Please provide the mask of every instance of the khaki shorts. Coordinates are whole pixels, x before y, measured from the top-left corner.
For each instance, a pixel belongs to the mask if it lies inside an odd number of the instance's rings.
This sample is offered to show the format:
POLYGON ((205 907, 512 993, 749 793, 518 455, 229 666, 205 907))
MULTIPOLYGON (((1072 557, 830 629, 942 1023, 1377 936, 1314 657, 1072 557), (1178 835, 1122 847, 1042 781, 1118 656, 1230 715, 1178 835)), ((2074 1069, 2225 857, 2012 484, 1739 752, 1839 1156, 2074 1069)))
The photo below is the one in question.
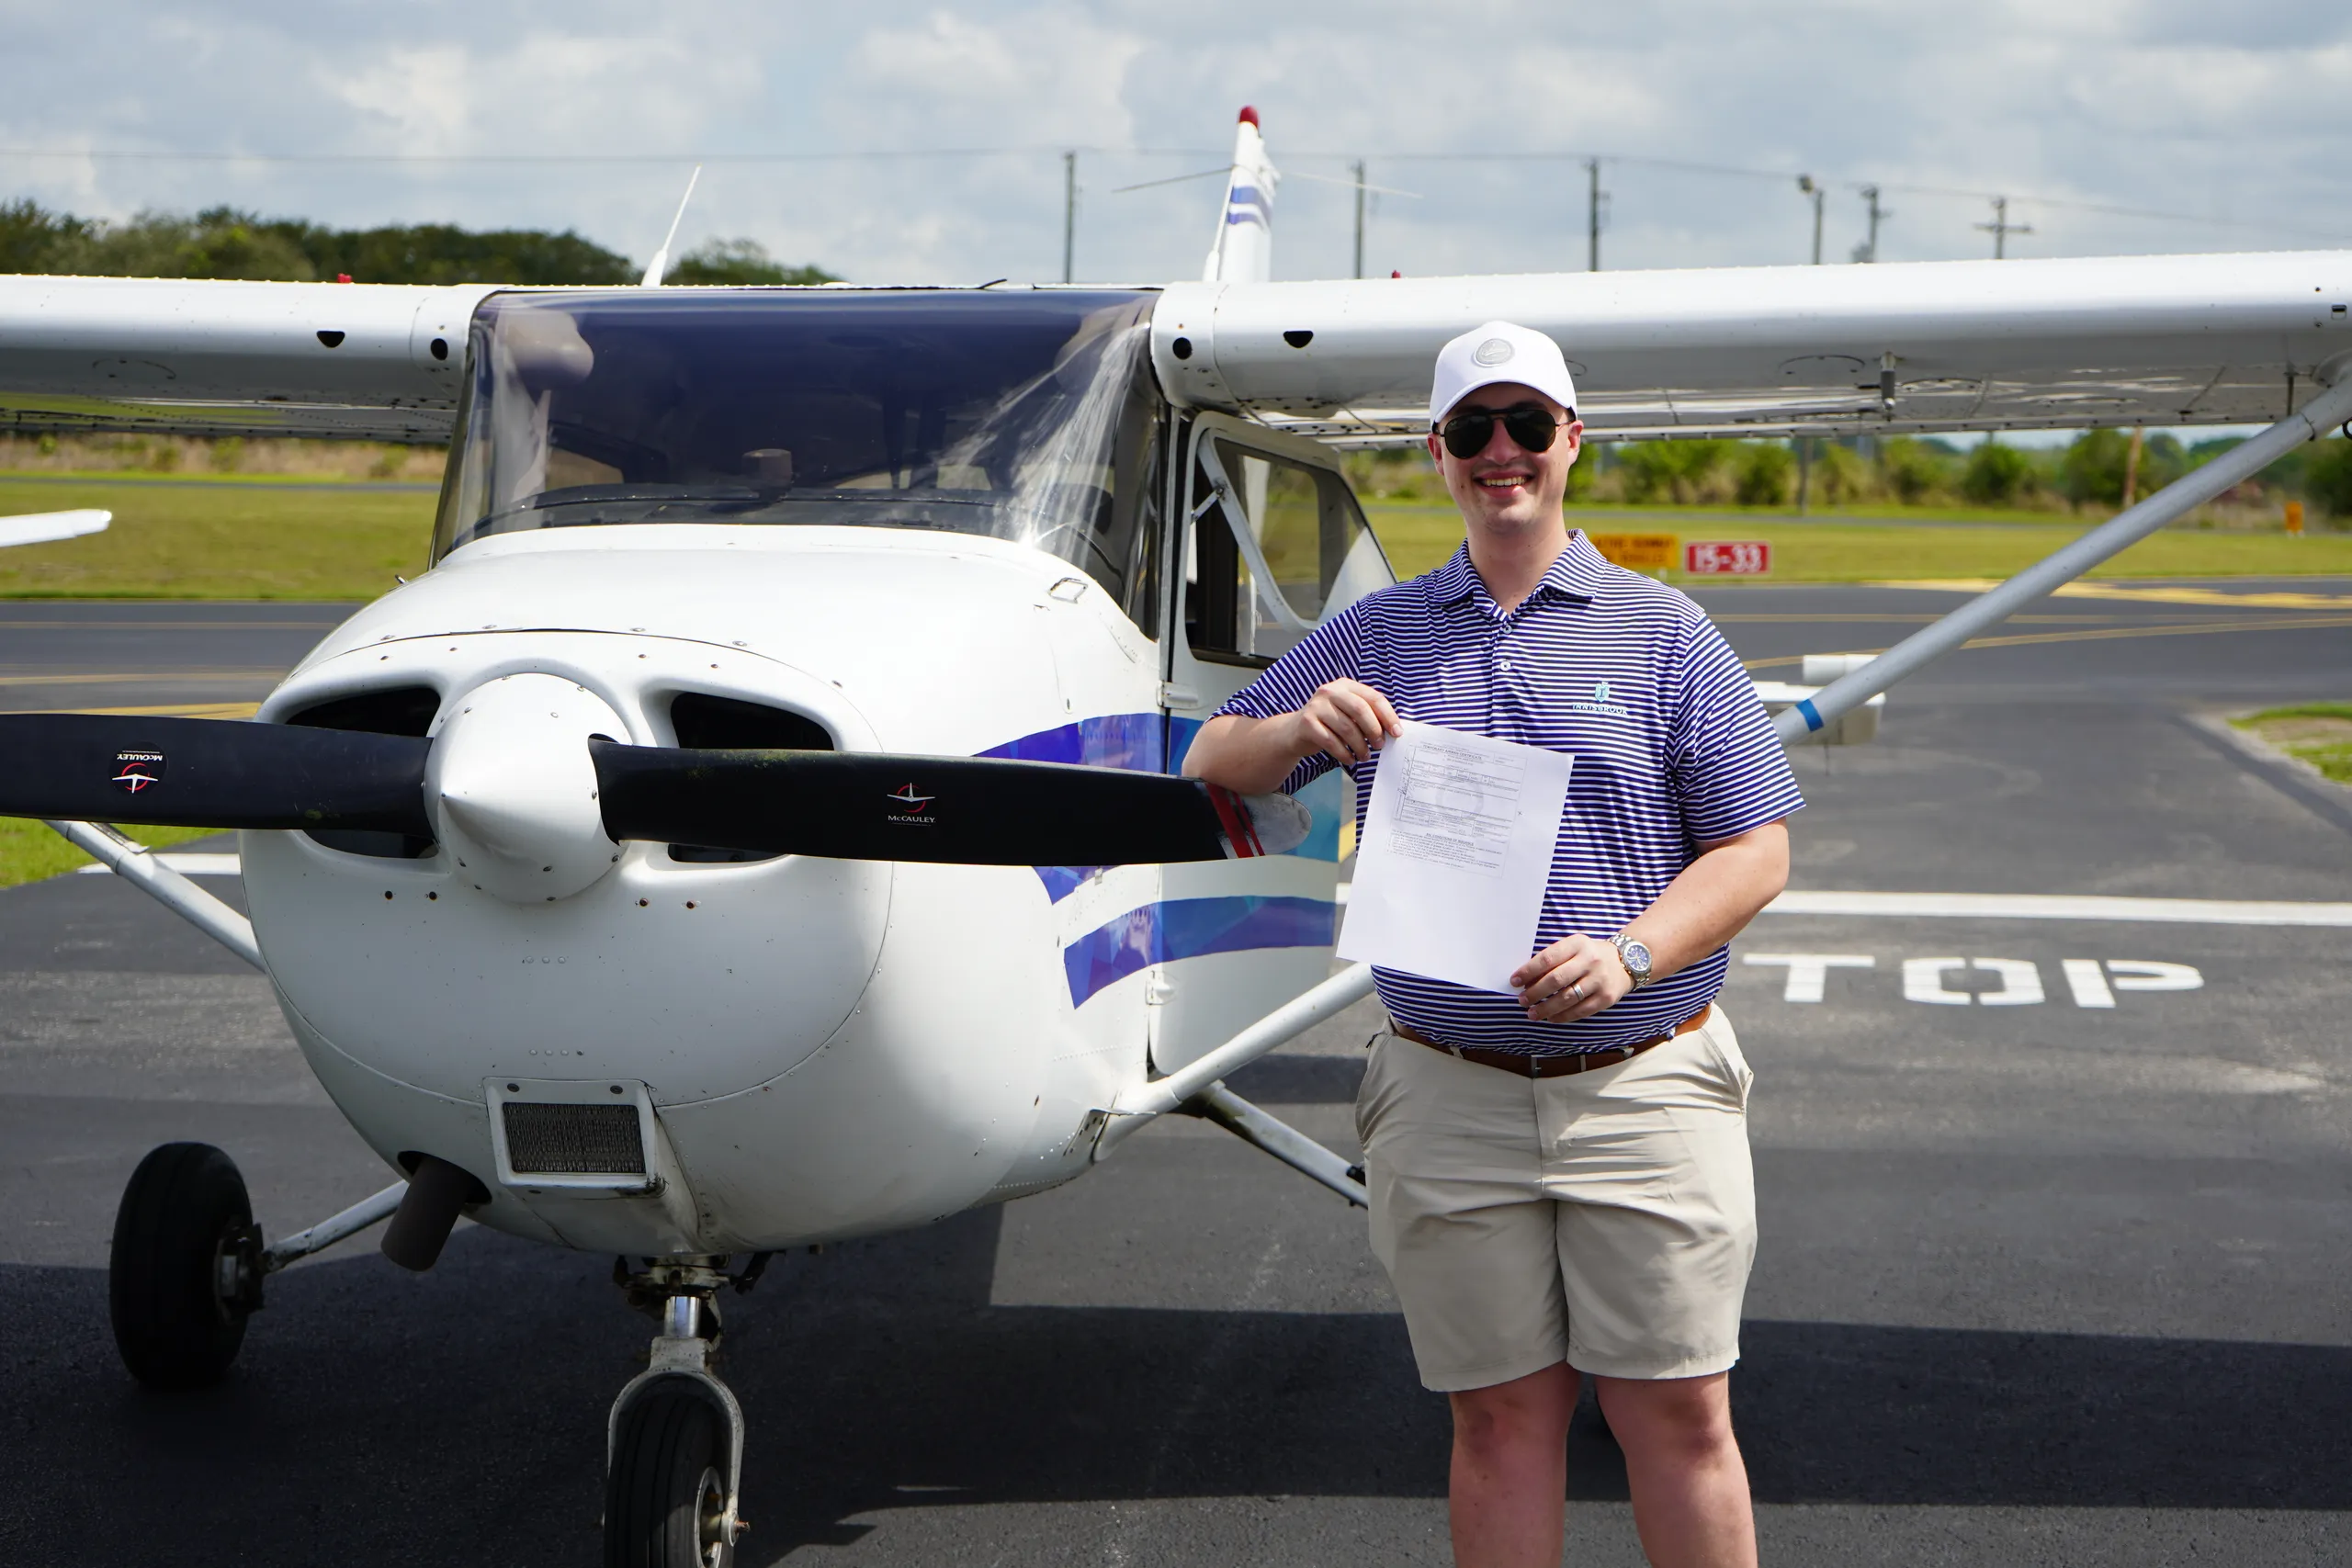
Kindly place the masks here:
POLYGON ((1615 1066, 1549 1079, 1526 1078, 1387 1033, 1376 1037, 1356 1110, 1368 1182, 1373 1247, 1400 1297, 1420 1378, 1430 1389, 1452 1393, 1505 1382, 1564 1360, 1584 1372, 1645 1381, 1720 1373, 1736 1362, 1738 1321, 1755 1246, 1754 1193, 1745 1115, 1751 1074, 1719 1004, 1706 1025, 1615 1066))

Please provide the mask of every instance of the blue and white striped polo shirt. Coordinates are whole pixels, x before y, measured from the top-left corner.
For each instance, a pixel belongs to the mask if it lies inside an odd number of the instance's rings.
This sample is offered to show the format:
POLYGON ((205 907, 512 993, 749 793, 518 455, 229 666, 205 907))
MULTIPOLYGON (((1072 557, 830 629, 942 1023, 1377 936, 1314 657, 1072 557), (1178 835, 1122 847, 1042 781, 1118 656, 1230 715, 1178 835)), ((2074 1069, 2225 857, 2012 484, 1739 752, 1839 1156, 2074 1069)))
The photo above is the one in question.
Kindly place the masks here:
MULTIPOLYGON (((1218 711, 1264 718, 1296 710, 1327 681, 1350 678, 1382 691, 1403 718, 1565 752, 1575 758, 1533 952, 1575 932, 1606 938, 1639 916, 1696 856, 1698 842, 1725 839, 1782 818, 1804 805, 1786 755, 1739 660, 1702 610, 1682 592, 1608 563, 1578 531, 1520 607, 1501 613, 1462 548, 1434 572, 1370 594, 1314 631, 1218 711)), ((1595 1051, 1657 1036, 1713 1001, 1727 973, 1727 947, 1580 1021, 1531 1022, 1514 998, 1386 969, 1375 971, 1380 993, 1393 1018, 1448 1044, 1536 1054, 1595 1051)), ((1353 765, 1360 835, 1380 754, 1353 765)), ((1282 786, 1294 792, 1336 764, 1320 753, 1303 761, 1282 786)))

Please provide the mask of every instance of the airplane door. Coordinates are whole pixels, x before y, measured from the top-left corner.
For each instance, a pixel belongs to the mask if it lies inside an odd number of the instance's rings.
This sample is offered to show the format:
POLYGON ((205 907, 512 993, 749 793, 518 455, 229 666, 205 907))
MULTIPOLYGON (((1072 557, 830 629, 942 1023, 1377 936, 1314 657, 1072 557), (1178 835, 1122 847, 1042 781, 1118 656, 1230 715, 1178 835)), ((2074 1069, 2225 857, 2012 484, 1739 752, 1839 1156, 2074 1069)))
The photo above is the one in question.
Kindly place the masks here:
MULTIPOLYGON (((1176 768, 1202 721, 1323 619, 1395 579, 1331 451, 1317 443, 1219 414, 1194 415, 1182 434, 1184 491, 1172 512, 1166 674, 1170 766, 1176 768)), ((1188 1063, 1329 976, 1340 863, 1352 848, 1353 805, 1348 778, 1335 770, 1299 794, 1315 818, 1307 842, 1290 854, 1243 861, 1165 866, 1154 939, 1155 972, 1150 987, 1153 1064, 1164 1073, 1188 1063)))

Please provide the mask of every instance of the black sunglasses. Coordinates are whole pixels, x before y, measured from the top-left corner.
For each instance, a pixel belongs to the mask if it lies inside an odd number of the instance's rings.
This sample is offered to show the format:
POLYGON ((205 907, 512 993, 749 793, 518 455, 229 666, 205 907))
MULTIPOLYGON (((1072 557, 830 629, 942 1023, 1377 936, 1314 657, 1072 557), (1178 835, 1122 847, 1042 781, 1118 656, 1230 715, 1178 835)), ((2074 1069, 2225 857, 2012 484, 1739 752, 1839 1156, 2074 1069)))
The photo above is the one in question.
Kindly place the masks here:
POLYGON ((1480 407, 1452 416, 1438 430, 1447 450, 1458 459, 1467 459, 1483 451, 1489 443, 1495 425, 1499 422, 1513 442, 1529 453, 1541 453, 1552 447, 1560 428, 1575 420, 1574 410, 1568 411, 1566 420, 1555 420, 1549 409, 1531 401, 1498 411, 1480 407))

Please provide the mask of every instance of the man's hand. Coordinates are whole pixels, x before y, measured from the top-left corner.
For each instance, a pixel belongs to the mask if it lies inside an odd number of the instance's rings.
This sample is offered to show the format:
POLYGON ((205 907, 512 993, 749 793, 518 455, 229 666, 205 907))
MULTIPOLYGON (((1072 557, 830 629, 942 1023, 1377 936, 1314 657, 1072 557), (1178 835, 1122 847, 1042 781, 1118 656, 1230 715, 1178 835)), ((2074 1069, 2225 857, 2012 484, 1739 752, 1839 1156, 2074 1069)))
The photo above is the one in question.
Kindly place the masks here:
POLYGON ((1389 739, 1401 736, 1401 722, 1390 702, 1375 687, 1342 678, 1319 686, 1302 708, 1290 716, 1295 726, 1299 758, 1321 751, 1341 765, 1366 760, 1389 739))
POLYGON ((1571 1021, 1589 1017, 1609 1008, 1634 989, 1632 979, 1612 942, 1577 933, 1541 951, 1513 971, 1509 982, 1519 989, 1519 998, 1531 1021, 1571 1021))
POLYGON ((1183 773, 1248 795, 1277 789, 1302 760, 1321 751, 1341 764, 1363 761, 1389 739, 1401 734, 1401 723, 1389 701, 1374 687, 1343 678, 1320 686, 1299 711, 1262 719, 1227 714, 1210 719, 1197 734, 1182 763, 1183 773))

